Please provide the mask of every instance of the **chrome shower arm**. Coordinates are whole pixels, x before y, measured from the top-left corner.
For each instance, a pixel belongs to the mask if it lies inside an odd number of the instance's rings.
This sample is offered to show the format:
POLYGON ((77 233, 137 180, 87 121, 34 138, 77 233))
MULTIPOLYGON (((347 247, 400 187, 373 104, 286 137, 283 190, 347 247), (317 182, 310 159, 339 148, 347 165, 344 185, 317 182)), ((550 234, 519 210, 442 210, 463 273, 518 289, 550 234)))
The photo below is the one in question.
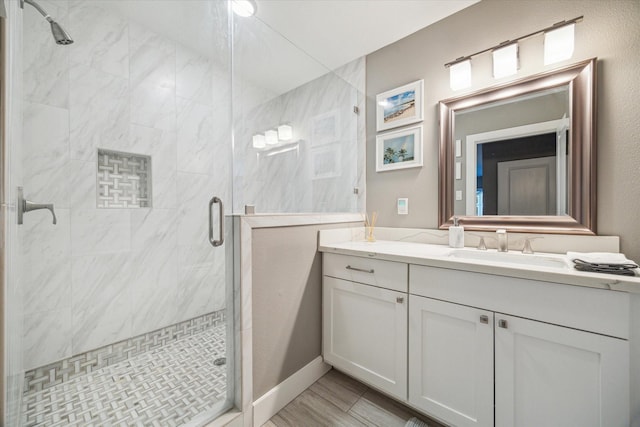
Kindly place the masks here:
POLYGON ((24 8, 24 4, 26 3, 30 5, 36 9, 51 25, 51 31, 54 38, 57 44, 62 45, 68 45, 73 43, 73 39, 71 37, 62 26, 58 23, 34 0, 20 0, 20 4, 21 8, 24 8))
POLYGON ((43 16, 44 16, 47 21, 52 22, 52 19, 48 13, 37 3, 33 0, 20 0, 23 6, 25 2, 26 3, 32 6, 43 16))

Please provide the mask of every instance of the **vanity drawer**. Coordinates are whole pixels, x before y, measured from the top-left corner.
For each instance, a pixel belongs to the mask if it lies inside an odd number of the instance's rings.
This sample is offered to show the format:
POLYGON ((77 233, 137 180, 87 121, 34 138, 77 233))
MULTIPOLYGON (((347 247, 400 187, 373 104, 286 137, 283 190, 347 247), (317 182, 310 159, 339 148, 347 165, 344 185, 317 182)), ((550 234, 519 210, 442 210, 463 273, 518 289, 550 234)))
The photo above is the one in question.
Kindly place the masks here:
POLYGON ((630 299, 627 293, 547 282, 434 267, 411 265, 409 286, 411 294, 447 301, 530 319, 625 339, 629 339, 630 311, 630 299))
POLYGON ((323 258, 323 275, 329 276, 337 278, 376 286, 394 290, 401 292, 408 292, 408 264, 396 262, 373 259, 351 256, 324 253, 323 258))

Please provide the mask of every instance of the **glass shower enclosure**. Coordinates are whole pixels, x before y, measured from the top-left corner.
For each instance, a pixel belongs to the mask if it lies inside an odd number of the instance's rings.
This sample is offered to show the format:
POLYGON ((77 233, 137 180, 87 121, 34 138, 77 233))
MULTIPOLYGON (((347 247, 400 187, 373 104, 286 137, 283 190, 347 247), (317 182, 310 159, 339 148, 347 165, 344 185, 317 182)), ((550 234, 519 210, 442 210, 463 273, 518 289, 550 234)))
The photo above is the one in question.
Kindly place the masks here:
POLYGON ((13 70, 11 102, 23 113, 9 143, 11 180, 8 199, 18 213, 25 207, 21 223, 8 220, 7 229, 16 228, 11 248, 10 310, 5 331, 14 336, 8 349, 7 425, 117 425, 196 425, 233 405, 233 276, 229 268, 233 239, 221 220, 231 213, 231 19, 226 2, 204 0, 188 1, 44 1, 34 3, 6 2, 10 13, 7 23, 15 56, 6 65, 13 70), (73 38, 73 44, 58 45, 40 9, 52 16, 73 38), (33 209, 31 203, 51 205, 51 209, 33 209))
POLYGON ((263 213, 360 212, 364 206, 364 58, 330 71, 258 18, 234 18, 226 0, 30 0, 5 2, 7 18, 2 19, 3 63, 2 217, 4 226, 3 425, 204 425, 233 406, 240 407, 236 307, 239 288, 231 216, 243 213, 247 204, 263 213), (41 11, 53 18, 66 35, 54 32, 41 11))

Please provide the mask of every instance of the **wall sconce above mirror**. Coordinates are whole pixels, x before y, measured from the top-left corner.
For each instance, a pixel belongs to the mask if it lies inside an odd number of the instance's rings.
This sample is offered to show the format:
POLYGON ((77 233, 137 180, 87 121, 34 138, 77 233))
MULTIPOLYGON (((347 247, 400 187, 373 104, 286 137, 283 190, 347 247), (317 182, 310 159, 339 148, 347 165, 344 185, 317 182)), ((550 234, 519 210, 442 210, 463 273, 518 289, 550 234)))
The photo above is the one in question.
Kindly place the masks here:
POLYGON ((596 129, 596 58, 470 94, 440 102, 439 205, 439 228, 449 228, 454 216, 458 216, 467 230, 495 230, 500 228, 521 232, 576 234, 596 234, 596 129))
POLYGON ((550 26, 499 44, 459 58, 443 65, 450 70, 450 86, 452 90, 461 90, 471 86, 471 59, 491 51, 493 59, 493 77, 497 79, 510 76, 516 74, 519 68, 519 61, 518 57, 519 43, 521 41, 540 34, 544 34, 544 66, 570 59, 574 50, 574 39, 575 23, 583 21, 583 15, 575 18, 558 22, 550 26))

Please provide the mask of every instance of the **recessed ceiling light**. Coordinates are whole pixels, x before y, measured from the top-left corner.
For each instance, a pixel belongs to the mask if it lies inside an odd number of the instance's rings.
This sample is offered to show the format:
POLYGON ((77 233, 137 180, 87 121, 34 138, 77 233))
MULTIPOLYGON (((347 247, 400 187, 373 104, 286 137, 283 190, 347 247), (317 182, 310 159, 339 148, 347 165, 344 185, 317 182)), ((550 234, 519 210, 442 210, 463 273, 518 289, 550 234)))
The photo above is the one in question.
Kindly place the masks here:
POLYGON ((257 5, 255 0, 231 0, 232 10, 238 15, 242 17, 249 17, 254 15, 257 10, 257 5))

